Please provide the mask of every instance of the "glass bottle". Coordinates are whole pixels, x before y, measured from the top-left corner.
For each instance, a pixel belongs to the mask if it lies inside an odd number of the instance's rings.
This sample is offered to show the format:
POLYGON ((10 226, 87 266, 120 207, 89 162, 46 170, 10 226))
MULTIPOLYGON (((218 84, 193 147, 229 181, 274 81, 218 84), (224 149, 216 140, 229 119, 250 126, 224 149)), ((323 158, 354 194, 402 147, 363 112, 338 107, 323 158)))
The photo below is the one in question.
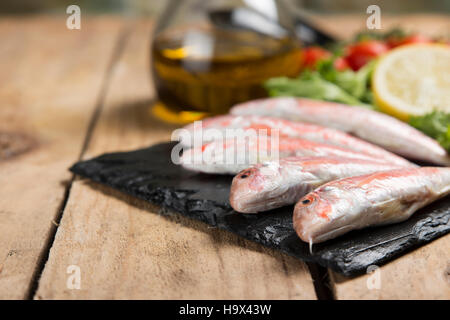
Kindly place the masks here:
POLYGON ((291 17, 279 1, 271 0, 169 0, 166 8, 157 24, 153 37, 151 58, 153 77, 160 103, 155 108, 154 112, 169 121, 184 122, 206 115, 226 113, 234 104, 266 96, 266 92, 262 85, 264 81, 272 77, 283 76, 294 76, 299 73, 301 65, 300 42, 295 36, 291 17))

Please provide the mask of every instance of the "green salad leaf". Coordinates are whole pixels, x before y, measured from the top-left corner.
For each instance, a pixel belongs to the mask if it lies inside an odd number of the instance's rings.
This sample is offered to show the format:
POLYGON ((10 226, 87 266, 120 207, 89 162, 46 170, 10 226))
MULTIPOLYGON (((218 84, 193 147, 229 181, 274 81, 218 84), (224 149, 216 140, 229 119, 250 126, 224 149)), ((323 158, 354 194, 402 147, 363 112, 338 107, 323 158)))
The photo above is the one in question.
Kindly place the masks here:
POLYGON ((373 101, 371 92, 369 88, 370 76, 374 66, 374 62, 369 63, 365 66, 356 72, 349 70, 340 71, 335 68, 333 60, 327 60, 319 63, 316 71, 305 70, 296 78, 288 78, 284 77, 272 78, 266 81, 264 85, 270 96, 292 96, 323 100, 367 107, 372 108, 373 101))
POLYGON ((421 116, 410 117, 409 123, 413 126, 436 140, 441 144, 443 148, 450 152, 450 113, 445 113, 441 111, 434 111, 428 114, 421 116))
POLYGON ((369 88, 370 84, 370 77, 374 68, 375 61, 370 62, 356 72, 349 69, 343 71, 339 71, 334 67, 332 59, 318 64, 318 71, 322 77, 328 81, 332 82, 354 97, 363 102, 369 103, 373 102, 370 95, 367 94, 371 92, 369 88))

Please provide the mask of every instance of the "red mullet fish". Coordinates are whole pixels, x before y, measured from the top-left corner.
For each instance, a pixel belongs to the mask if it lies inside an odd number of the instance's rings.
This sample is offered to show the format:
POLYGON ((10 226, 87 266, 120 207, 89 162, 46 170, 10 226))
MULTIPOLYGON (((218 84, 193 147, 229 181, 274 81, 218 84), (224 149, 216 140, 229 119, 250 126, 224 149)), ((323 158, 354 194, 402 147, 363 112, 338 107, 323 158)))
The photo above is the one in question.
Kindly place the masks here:
POLYGON ((267 117, 253 116, 239 116, 225 115, 205 119, 200 122, 187 125, 183 129, 187 130, 188 135, 175 135, 174 139, 181 140, 181 143, 186 146, 191 146, 196 144, 200 145, 204 143, 214 141, 216 132, 221 137, 232 138, 225 135, 242 134, 242 132, 236 129, 248 130, 252 129, 256 132, 264 131, 266 135, 270 135, 276 129, 280 137, 299 138, 315 142, 327 144, 367 154, 393 164, 408 166, 410 165, 409 161, 379 147, 345 133, 337 130, 316 125, 298 122, 289 121, 284 119, 267 117), (201 129, 201 135, 196 134, 195 131, 201 129))
POLYGON ((293 220, 295 231, 302 240, 311 244, 321 242, 335 238, 352 230, 364 228, 370 226, 390 224, 406 220, 417 210, 438 199, 450 194, 450 168, 434 167, 424 167, 422 168, 407 168, 380 172, 333 181, 322 186, 300 199, 294 210, 293 220))
POLYGON ((385 163, 384 161, 365 154, 330 145, 313 142, 307 140, 292 138, 281 138, 277 141, 272 141, 273 136, 267 137, 256 136, 254 139, 245 140, 239 139, 230 139, 223 141, 215 141, 205 144, 199 148, 192 148, 184 151, 180 159, 181 165, 187 169, 199 172, 221 174, 236 174, 242 170, 247 168, 251 165, 271 160, 277 161, 281 158, 293 156, 321 157, 326 156, 334 156, 355 159, 374 161, 380 163, 385 163))
POLYGON ((314 189, 332 180, 398 168, 398 166, 366 160, 332 157, 318 157, 314 158, 304 157, 292 157, 281 159, 277 162, 266 162, 253 166, 242 171, 233 179, 230 195, 230 204, 236 211, 244 213, 255 213, 294 204, 302 197, 314 189))
POLYGON ((336 103, 301 98, 281 97, 256 100, 236 105, 229 112, 234 115, 256 115, 285 118, 294 121, 303 121, 337 129, 351 134, 382 147, 397 154, 414 159, 442 165, 450 165, 450 158, 446 151, 434 140, 407 124, 397 119, 382 113, 360 107, 354 107, 336 103))

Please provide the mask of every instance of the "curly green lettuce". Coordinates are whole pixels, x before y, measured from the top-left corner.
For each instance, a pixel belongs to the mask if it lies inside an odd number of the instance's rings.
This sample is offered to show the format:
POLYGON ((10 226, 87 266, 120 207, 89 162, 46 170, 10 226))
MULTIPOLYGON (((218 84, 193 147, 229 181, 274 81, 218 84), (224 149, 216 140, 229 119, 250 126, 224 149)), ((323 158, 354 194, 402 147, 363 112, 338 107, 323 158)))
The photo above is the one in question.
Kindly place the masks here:
POLYGON ((264 85, 270 96, 290 96, 310 98, 366 107, 373 108, 372 94, 369 87, 370 75, 373 69, 374 63, 370 63, 365 66, 356 72, 351 70, 339 71, 333 66, 333 60, 327 60, 318 64, 316 71, 304 71, 296 78, 279 77, 267 80, 264 85))
POLYGON ((446 150, 450 152, 450 113, 445 113, 441 111, 434 111, 422 116, 415 116, 410 118, 409 123, 416 128, 431 137, 438 141, 446 150))

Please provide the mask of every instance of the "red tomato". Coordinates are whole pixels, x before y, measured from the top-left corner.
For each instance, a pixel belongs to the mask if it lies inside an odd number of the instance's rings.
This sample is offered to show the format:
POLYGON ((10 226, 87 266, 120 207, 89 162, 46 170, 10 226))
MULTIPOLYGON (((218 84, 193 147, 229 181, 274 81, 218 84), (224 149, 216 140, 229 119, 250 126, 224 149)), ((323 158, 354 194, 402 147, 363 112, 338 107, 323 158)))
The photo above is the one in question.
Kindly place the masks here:
POLYGON ((347 48, 348 53, 346 57, 347 62, 354 71, 358 70, 368 62, 373 59, 389 50, 389 47, 383 42, 375 40, 368 40, 352 45, 347 48))
POLYGON ((419 43, 429 43, 433 41, 429 38, 423 35, 419 34, 415 34, 402 38, 392 38, 387 40, 388 45, 392 48, 402 45, 408 44, 419 43))
POLYGON ((403 41, 403 39, 398 37, 391 37, 386 40, 386 43, 390 49, 394 48, 400 45, 401 41, 403 41))
POLYGON ((303 68, 307 68, 314 69, 316 66, 318 61, 326 59, 331 57, 331 53, 328 51, 320 47, 309 47, 303 50, 303 68))
POLYGON ((337 70, 341 71, 349 68, 349 65, 347 61, 344 57, 337 57, 334 62, 334 66, 337 70))

